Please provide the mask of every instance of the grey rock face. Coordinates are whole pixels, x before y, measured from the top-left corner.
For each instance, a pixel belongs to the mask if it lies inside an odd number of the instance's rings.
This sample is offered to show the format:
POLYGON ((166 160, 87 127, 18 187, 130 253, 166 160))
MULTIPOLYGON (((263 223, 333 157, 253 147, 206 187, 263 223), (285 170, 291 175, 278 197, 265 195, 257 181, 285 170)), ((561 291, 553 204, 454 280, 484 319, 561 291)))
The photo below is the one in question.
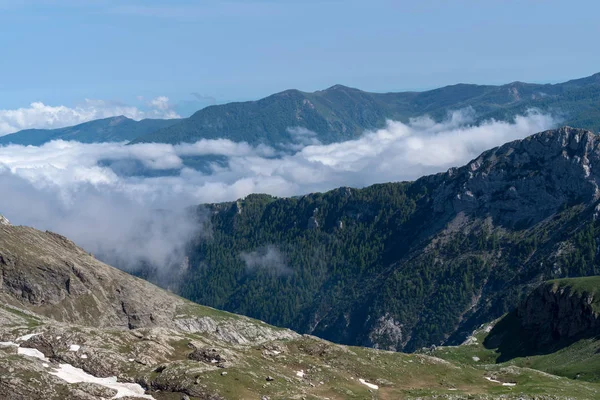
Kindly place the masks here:
POLYGON ((600 164, 600 138, 590 131, 566 127, 560 129, 543 132, 519 141, 512 142, 486 152, 479 157, 460 169, 453 169, 443 176, 444 182, 436 192, 434 198, 434 211, 439 212, 487 214, 499 222, 512 226, 521 224, 527 226, 540 221, 570 201, 579 200, 586 202, 597 200, 599 196, 600 170, 593 167, 600 164))
POLYGON ((223 320, 219 321, 210 317, 199 317, 195 318, 178 318, 173 321, 173 326, 178 329, 184 332, 195 333, 208 333, 213 335, 221 340, 226 342, 240 345, 259 344, 273 340, 286 339, 292 339, 298 337, 298 334, 290 330, 284 329, 275 330, 265 324, 259 323, 251 323, 249 318, 241 317, 239 319, 223 320))
POLYGON ((384 315, 379 318, 369 334, 369 338, 375 348, 390 350, 396 350, 395 345, 403 340, 403 336, 402 327, 399 321, 395 321, 389 314, 384 315))

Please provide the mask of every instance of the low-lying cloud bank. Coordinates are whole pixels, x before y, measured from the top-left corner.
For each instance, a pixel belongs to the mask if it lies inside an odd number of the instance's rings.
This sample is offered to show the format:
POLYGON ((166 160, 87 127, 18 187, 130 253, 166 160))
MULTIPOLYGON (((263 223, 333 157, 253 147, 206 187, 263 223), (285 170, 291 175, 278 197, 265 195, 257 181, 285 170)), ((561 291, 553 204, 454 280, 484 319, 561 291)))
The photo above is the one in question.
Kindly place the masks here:
POLYGON ((170 119, 180 117, 172 108, 167 97, 159 96, 147 102, 147 109, 143 110, 137 107, 108 101, 86 99, 83 103, 73 107, 63 106, 53 106, 38 102, 31 103, 29 107, 24 107, 16 109, 0 109, 0 136, 26 129, 52 129, 75 125, 96 119, 105 118, 122 115, 135 120, 150 118, 170 119))
MULTIPOLYGON (((71 238, 91 252, 97 253, 120 266, 134 265, 140 261, 160 267, 180 262, 187 239, 199 234, 200 225, 185 213, 185 207, 207 202, 230 201, 256 192, 287 196, 326 190, 341 186, 359 187, 381 182, 409 180, 464 164, 489 148, 553 127, 558 123, 552 116, 532 111, 510 122, 490 121, 471 126, 472 112, 455 112, 444 122, 435 122, 427 117, 415 119, 407 124, 390 121, 384 129, 366 133, 358 139, 327 145, 319 144, 311 133, 296 129, 305 140, 288 147, 287 153, 265 146, 252 146, 223 139, 203 140, 193 144, 170 145, 164 144, 142 144, 127 146, 123 143, 87 144, 57 141, 38 147, 11 146, 0 147, 0 212, 14 223, 30 225, 59 232, 71 238), (154 173, 139 177, 120 173, 114 166, 133 162, 154 173), (219 162, 204 158, 207 166, 200 171, 185 166, 189 157, 218 157, 219 162)), ((250 257, 249 268, 255 258, 250 257)))

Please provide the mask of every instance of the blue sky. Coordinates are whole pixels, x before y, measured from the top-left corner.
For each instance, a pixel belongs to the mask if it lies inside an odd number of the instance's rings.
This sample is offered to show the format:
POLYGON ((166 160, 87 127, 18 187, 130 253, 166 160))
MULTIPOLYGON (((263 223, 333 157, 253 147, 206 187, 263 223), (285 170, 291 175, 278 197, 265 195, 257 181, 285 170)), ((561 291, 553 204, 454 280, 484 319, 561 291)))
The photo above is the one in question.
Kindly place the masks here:
POLYGON ((264 0, 236 1, 144 0, 0 0, 0 110, 16 109, 37 101, 47 104, 73 106, 86 99, 96 99, 145 107, 148 99, 166 95, 180 116, 213 102, 254 99, 288 88, 312 91, 338 83, 374 91, 421 90, 459 82, 502 83, 513 81, 554 82, 590 75, 600 70, 600 53, 598 49, 600 3, 596 1, 508 0, 336 1, 274 1, 264 0))

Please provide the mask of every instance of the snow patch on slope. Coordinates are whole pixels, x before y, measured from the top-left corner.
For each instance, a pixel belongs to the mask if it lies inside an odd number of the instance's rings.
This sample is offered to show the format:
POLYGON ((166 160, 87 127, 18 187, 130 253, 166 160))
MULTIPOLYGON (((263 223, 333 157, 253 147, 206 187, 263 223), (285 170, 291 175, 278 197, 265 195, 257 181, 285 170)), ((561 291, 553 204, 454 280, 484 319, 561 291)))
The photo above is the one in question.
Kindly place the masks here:
POLYGON ((99 378, 93 376, 80 369, 68 364, 60 364, 58 369, 55 371, 51 371, 50 374, 54 375, 69 383, 94 383, 112 389, 117 390, 117 394, 111 399, 115 399, 125 397, 136 397, 148 399, 155 399, 150 395, 146 395, 144 389, 138 384, 117 382, 117 377, 99 378))
POLYGON ((363 384, 372 389, 376 389, 375 390, 379 389, 379 386, 368 382, 363 379, 359 379, 359 382, 363 384))
POLYGON ((516 383, 500 382, 502 381, 496 380, 494 379, 489 377, 485 377, 485 379, 491 382, 502 384, 502 386, 516 386, 516 383))
MULTIPOLYGON (((59 364, 58 367, 54 367, 49 373, 69 383, 91 383, 100 385, 117 391, 117 394, 111 398, 116 399, 126 397, 134 397, 155 400, 153 396, 145 394, 145 391, 139 384, 118 382, 116 376, 104 378, 99 378, 87 373, 83 369, 74 367, 69 364, 59 364)), ((41 352, 37 349, 20 347, 17 343, 11 342, 0 342, 0 346, 6 347, 11 346, 18 347, 17 352, 21 355, 37 358, 45 363, 41 364, 46 368, 50 367, 48 358, 41 352)), ((18 341, 26 341, 37 334, 31 334, 15 339, 18 341)), ((71 344, 70 351, 78 351, 80 346, 71 344)), ((83 359, 88 357, 82 354, 83 359)))

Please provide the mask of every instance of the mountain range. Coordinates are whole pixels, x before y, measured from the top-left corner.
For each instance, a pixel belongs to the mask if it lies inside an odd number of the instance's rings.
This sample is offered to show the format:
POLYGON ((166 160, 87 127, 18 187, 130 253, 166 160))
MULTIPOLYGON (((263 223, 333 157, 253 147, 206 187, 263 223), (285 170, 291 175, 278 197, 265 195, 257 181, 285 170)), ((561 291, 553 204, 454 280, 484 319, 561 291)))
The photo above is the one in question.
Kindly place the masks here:
POLYGON ((149 120, 135 121, 122 117, 107 118, 71 127, 52 130, 35 129, 23 131, 0 137, 0 144, 39 145, 52 140, 75 140, 86 143, 114 141, 177 143, 219 138, 276 146, 301 140, 303 134, 327 144, 359 137, 364 131, 384 127, 387 119, 405 122, 426 114, 438 121, 444 119, 450 111, 472 108, 478 122, 489 119, 509 120, 534 108, 557 116, 567 125, 596 131, 600 130, 600 73, 588 77, 557 84, 535 84, 516 82, 499 86, 487 85, 459 84, 422 92, 372 93, 339 85, 320 91, 309 93, 296 90, 288 90, 257 101, 239 102, 210 106, 198 111, 188 118, 177 120, 149 120))
POLYGON ((0 396, 7 400, 97 400, 118 398, 167 400, 236 399, 376 399, 380 398, 425 399, 593 399, 600 394, 597 351, 598 317, 598 278, 585 278, 548 282, 538 288, 517 309, 500 320, 482 325, 461 346, 428 348, 409 354, 337 345, 318 338, 271 326, 259 321, 194 304, 100 262, 62 235, 14 225, 0 217, 0 396), (515 333, 533 331, 541 341, 537 347, 515 345, 515 333), (548 329, 535 330, 541 324, 548 329))

